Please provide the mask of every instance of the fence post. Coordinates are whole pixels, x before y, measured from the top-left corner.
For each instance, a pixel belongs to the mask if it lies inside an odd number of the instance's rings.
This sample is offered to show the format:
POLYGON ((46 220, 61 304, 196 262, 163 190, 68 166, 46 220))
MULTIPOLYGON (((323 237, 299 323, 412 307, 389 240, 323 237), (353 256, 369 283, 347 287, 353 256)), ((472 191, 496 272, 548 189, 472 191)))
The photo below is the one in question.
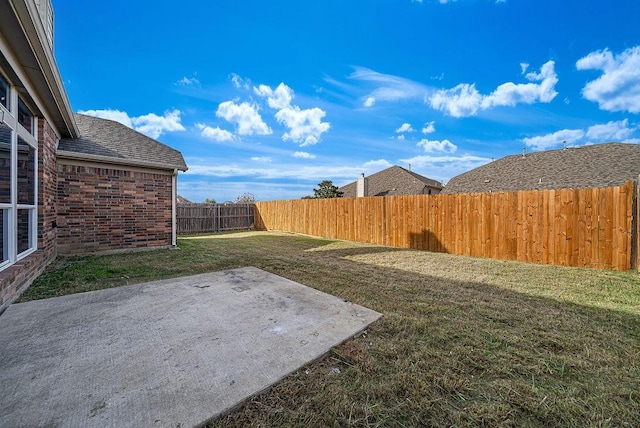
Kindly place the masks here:
POLYGON ((640 182, 640 175, 639 179, 633 181, 632 190, 633 194, 632 201, 632 212, 631 237, 630 266, 631 270, 638 270, 640 267, 640 263, 638 251, 640 242, 640 222, 638 218, 640 214, 640 201, 638 197, 640 182))

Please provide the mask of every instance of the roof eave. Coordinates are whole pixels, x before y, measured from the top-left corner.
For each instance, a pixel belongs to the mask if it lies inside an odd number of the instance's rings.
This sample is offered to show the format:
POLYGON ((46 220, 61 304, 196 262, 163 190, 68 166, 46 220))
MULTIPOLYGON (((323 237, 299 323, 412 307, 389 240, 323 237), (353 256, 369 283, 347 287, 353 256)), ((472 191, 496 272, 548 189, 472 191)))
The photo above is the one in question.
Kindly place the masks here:
POLYGON ((83 161, 90 161, 118 165, 137 167, 151 168, 167 170, 177 170, 185 172, 189 169, 185 164, 170 164, 136 160, 96 155, 74 152, 63 150, 57 150, 56 155, 58 158, 83 161))
MULTIPOLYGON (((8 0, 14 11, 22 34, 29 48, 24 50, 20 49, 15 53, 18 57, 19 62, 24 66, 25 73, 33 85, 43 103, 46 110, 52 117, 54 127, 60 132, 62 138, 76 138, 79 133, 67 95, 53 54, 53 50, 43 43, 46 39, 46 33, 33 0, 20 1, 8 0)), ((14 32, 14 36, 20 37, 20 32, 14 32)))

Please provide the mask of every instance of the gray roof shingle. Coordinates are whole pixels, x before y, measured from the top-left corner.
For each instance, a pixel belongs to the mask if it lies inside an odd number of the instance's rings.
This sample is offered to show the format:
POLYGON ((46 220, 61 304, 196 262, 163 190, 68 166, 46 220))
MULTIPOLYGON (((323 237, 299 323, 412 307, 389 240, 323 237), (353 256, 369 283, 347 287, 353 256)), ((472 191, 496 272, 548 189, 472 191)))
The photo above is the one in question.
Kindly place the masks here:
POLYGON ((115 163, 129 164, 167 169, 177 169, 183 171, 187 171, 187 166, 180 152, 168 146, 142 134, 116 121, 79 114, 75 114, 74 117, 80 133, 78 138, 61 140, 58 146, 59 155, 72 154, 81 156, 85 154, 87 159, 106 158, 115 163))
MULTIPOLYGON (((433 180, 399 166, 393 166, 367 177, 367 185, 368 191, 366 196, 376 196, 422 194, 428 193, 428 189, 432 189, 432 193, 438 193, 443 186, 440 182, 433 180)), ((343 197, 356 197, 356 190, 357 182, 355 181, 339 188, 343 193, 343 197)))
POLYGON ((507 156, 454 177, 446 185, 442 193, 474 193, 545 189, 610 187, 623 184, 629 180, 637 179, 640 172, 640 145, 624 143, 605 143, 586 146, 538 152, 507 156))

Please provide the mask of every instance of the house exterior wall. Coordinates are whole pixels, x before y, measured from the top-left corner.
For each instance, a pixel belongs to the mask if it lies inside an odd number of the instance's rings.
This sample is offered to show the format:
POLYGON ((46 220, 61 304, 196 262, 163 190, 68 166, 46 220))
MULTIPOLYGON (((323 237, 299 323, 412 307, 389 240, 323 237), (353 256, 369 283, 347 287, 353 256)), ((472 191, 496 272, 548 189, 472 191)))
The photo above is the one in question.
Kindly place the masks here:
POLYGON ((55 150, 58 138, 49 123, 41 117, 38 121, 38 241, 38 250, 20 260, 6 269, 0 271, 0 313, 23 292, 56 256, 56 231, 54 224, 56 217, 56 206, 55 202, 57 183, 55 168, 55 150))
POLYGON ((56 243, 56 228, 57 212, 56 208, 57 186, 56 159, 55 151, 57 141, 57 137, 49 123, 44 120, 39 120, 38 134, 40 137, 38 167, 39 184, 38 201, 38 248, 45 251, 55 253, 56 243))
POLYGON ((172 243, 172 175, 156 171, 132 170, 121 169, 115 166, 67 163, 59 159, 57 169, 57 246, 59 254, 81 254, 114 252, 148 248, 170 247, 172 243))

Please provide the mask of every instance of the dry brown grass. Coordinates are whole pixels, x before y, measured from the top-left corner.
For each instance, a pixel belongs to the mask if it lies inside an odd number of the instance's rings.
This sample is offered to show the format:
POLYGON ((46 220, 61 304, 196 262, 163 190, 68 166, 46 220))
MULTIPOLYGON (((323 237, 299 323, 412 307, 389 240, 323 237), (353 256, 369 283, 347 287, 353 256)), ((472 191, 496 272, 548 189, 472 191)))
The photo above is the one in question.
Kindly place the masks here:
POLYGON ((24 295, 25 300, 155 279, 251 265, 379 311, 385 315, 362 336, 334 349, 328 358, 296 371, 267 392, 249 400, 244 406, 209 423, 213 426, 640 426, 640 275, 636 272, 619 272, 543 266, 396 249, 293 235, 256 232, 181 239, 180 250, 65 260, 51 267, 24 295))

